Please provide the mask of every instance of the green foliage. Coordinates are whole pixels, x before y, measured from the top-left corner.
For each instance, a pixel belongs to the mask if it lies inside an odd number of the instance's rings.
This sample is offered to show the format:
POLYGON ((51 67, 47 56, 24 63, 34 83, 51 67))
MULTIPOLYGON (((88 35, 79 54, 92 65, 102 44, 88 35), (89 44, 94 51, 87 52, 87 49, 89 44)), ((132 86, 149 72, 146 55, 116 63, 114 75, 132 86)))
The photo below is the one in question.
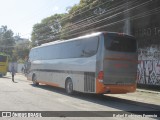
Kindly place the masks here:
POLYGON ((12 60, 12 62, 15 61, 22 61, 20 62, 24 61, 25 57, 28 56, 29 52, 29 48, 27 47, 30 45, 22 44, 18 46, 15 45, 15 40, 13 36, 15 34, 11 31, 13 30, 8 29, 7 26, 1 26, 0 29, 0 54, 4 54, 8 56, 9 58, 10 63, 12 60))
POLYGON ((12 56, 12 53, 13 47, 10 46, 13 46, 15 44, 12 30, 8 29, 7 26, 1 26, 0 29, 0 52, 1 52, 8 55, 8 56, 12 56))
POLYGON ((55 37, 54 34, 56 34, 60 32, 62 27, 63 24, 64 26, 64 21, 63 23, 62 18, 63 18, 67 15, 65 14, 55 14, 55 15, 48 17, 42 20, 41 23, 35 24, 33 27, 32 36, 31 38, 32 42, 32 46, 35 46, 36 41, 47 40, 53 39, 55 37))
POLYGON ((9 46, 14 45, 14 41, 13 34, 12 30, 9 30, 8 31, 7 26, 1 26, 0 31, 0 44, 1 48, 3 46, 7 46, 11 45, 9 46))
POLYGON ((94 7, 106 2, 110 0, 80 0, 80 3, 77 5, 75 5, 70 9, 69 14, 72 15, 70 14, 76 15, 83 12, 88 10, 94 8, 94 7))
POLYGON ((19 45, 14 48, 12 57, 13 61, 16 61, 21 63, 25 61, 25 59, 29 54, 30 49, 27 47, 23 45, 19 45))
MULTIPOLYGON (((83 30, 84 29, 72 31, 76 28, 79 28, 79 26, 76 26, 74 23, 78 22, 85 19, 93 16, 95 17, 104 12, 107 7, 111 5, 112 1, 119 1, 117 0, 80 0, 80 4, 76 4, 68 10, 68 13, 64 14, 56 14, 46 18, 41 21, 41 23, 36 24, 33 26, 32 37, 32 46, 36 46, 37 44, 36 40, 37 41, 42 42, 40 41, 46 42, 44 41, 48 42, 48 40, 54 41, 53 40, 61 39, 66 38, 64 39, 70 38, 67 36, 74 37, 76 36, 71 36, 71 34, 72 34, 83 31, 83 30)), ((84 22, 83 22, 80 24, 84 24, 84 22)), ((91 29, 89 28, 88 28, 86 29, 91 29)), ((92 27, 94 27, 93 25, 92 27)))

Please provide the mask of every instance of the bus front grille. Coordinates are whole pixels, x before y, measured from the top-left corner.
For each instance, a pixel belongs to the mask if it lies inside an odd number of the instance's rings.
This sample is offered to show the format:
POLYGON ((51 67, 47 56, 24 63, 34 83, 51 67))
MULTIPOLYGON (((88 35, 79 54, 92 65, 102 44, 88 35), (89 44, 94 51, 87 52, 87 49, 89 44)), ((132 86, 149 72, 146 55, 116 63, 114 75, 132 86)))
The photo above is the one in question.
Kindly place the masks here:
POLYGON ((95 92, 95 73, 89 72, 85 72, 84 75, 84 91, 87 92, 95 92))

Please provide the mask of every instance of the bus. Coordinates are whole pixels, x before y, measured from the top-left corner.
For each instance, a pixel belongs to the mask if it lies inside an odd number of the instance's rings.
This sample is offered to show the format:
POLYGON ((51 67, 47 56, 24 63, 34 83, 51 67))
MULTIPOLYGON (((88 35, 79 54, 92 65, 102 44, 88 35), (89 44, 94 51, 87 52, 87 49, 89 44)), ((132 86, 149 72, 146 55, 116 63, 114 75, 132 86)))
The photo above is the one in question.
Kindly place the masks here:
POLYGON ((34 85, 39 85, 39 83, 64 88, 68 94, 72 94, 75 91, 86 93, 105 94, 120 94, 132 92, 136 91, 137 66, 138 57, 137 56, 137 46, 136 39, 132 36, 127 35, 122 33, 108 32, 98 32, 87 35, 67 40, 59 40, 54 42, 46 43, 34 48, 32 48, 29 54, 29 70, 27 75, 27 79, 32 81, 34 85))
POLYGON ((8 70, 8 56, 3 54, 0 54, 0 76, 2 77, 6 75, 8 70))

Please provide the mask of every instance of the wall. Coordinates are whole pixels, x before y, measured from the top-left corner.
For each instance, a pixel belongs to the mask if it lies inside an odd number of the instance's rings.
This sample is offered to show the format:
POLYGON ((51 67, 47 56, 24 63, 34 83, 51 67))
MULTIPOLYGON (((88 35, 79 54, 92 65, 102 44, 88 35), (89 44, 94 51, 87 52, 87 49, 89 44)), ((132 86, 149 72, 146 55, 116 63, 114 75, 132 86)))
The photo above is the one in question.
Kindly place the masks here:
POLYGON ((157 46, 151 46, 147 48, 141 49, 139 49, 138 54, 139 52, 139 57, 138 74, 138 82, 139 84, 156 85, 160 85, 160 58, 159 60, 160 56, 160 48, 157 44, 157 46))
MULTIPOLYGON (((138 67, 138 82, 139 84, 160 86, 160 21, 160 15, 159 17, 160 11, 160 1, 156 0, 149 1, 149 0, 148 1, 149 4, 144 5, 142 8, 136 9, 138 10, 140 15, 135 19, 131 20, 132 29, 132 33, 136 38, 138 41, 138 58, 139 62, 138 67)), ((136 11, 133 13, 131 12, 132 15, 136 13, 136 11)), ((143 3, 147 2, 147 0, 143 2, 143 3)))

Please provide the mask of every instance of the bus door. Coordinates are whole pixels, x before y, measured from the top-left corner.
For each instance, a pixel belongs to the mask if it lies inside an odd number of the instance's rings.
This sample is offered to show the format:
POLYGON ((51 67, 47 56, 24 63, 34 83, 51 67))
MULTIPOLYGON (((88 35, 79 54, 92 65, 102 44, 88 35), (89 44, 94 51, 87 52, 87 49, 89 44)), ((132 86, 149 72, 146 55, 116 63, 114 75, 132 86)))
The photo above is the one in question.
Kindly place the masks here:
POLYGON ((115 33, 111 33, 109 34, 105 34, 104 37, 104 49, 105 47, 104 56, 103 70, 104 74, 104 84, 109 85, 125 85, 134 84, 136 83, 137 67, 137 46, 135 38, 130 36, 124 35, 120 35, 115 33))

